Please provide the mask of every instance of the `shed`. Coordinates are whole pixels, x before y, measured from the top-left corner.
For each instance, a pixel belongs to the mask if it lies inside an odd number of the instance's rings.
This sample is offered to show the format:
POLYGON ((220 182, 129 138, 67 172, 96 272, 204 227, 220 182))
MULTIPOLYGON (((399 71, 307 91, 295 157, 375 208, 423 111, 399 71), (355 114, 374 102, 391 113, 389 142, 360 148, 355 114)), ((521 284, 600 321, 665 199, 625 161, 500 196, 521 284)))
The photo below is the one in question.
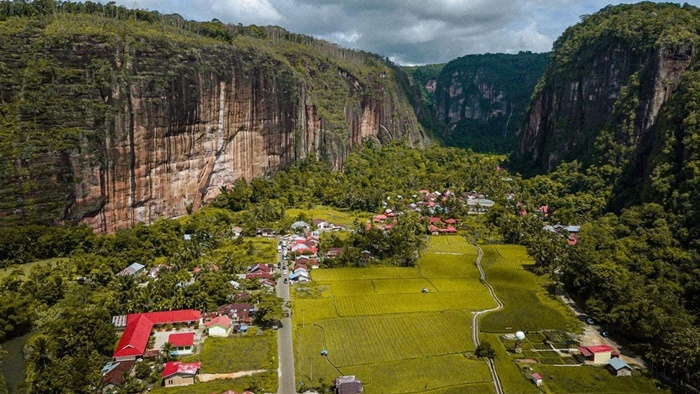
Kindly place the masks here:
POLYGON ((531 381, 538 387, 542 386, 543 382, 543 377, 538 373, 535 373, 531 374, 531 381))
POLYGON ((608 369, 616 376, 632 376, 632 368, 624 361, 619 358, 613 358, 609 360, 608 369))

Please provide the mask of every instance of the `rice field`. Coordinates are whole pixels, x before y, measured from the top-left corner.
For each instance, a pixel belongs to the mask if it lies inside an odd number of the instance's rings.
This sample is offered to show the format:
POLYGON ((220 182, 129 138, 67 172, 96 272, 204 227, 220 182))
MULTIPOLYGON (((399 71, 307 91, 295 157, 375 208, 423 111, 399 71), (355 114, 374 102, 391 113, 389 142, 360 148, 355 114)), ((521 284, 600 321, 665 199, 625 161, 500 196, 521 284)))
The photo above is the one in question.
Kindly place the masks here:
POLYGON ((471 311, 490 308, 496 305, 479 279, 475 262, 477 251, 461 237, 432 237, 428 248, 419 260, 417 268, 386 267, 322 269, 312 271, 312 279, 319 289, 328 289, 314 293, 317 298, 297 298, 293 299, 298 378, 311 387, 322 379, 328 383, 340 373, 357 375, 365 384, 365 393, 390 393, 421 392, 426 389, 441 392, 486 393, 493 392, 487 367, 483 361, 470 358, 474 348, 471 338, 471 311), (319 352, 325 348, 329 352, 326 358, 319 352))
POLYGON ((348 319, 329 320, 318 323, 324 332, 326 344, 329 351, 328 359, 337 367, 393 361, 431 356, 466 352, 474 349, 471 339, 471 321, 469 312, 446 312, 416 315, 365 316, 348 319))

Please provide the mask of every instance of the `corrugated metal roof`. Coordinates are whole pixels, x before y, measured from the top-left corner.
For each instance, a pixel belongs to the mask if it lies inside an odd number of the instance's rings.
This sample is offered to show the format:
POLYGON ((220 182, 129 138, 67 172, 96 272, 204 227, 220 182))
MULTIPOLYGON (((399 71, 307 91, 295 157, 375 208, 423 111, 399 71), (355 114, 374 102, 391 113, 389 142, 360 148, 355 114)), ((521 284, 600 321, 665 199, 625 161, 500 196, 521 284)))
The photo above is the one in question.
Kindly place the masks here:
POLYGON ((611 358, 609 362, 610 366, 612 366, 615 370, 619 370, 625 368, 631 369, 631 367, 624 361, 618 358, 611 358))

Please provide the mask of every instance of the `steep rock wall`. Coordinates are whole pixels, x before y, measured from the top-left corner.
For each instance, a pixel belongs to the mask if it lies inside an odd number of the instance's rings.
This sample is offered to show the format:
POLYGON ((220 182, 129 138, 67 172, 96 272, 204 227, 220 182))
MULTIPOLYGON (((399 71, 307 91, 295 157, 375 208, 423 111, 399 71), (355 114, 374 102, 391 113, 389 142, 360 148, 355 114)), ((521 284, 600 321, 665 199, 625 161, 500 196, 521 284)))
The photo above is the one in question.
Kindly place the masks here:
POLYGON ((188 46, 162 38, 149 43, 137 35, 80 37, 68 34, 55 40, 36 39, 50 26, 38 24, 8 38, 0 47, 17 56, 6 56, 0 63, 5 77, 18 83, 4 89, 0 108, 9 120, 3 133, 11 139, 4 154, 0 186, 4 191, 0 203, 0 218, 5 225, 23 222, 50 223, 65 221, 86 223, 98 231, 110 232, 142 222, 149 223, 157 218, 183 215, 215 197, 221 188, 242 177, 249 179, 277 170, 311 154, 330 160, 337 169, 341 168, 348 152, 368 137, 382 141, 403 138, 418 146, 428 142, 411 108, 394 83, 387 67, 374 70, 380 83, 364 80, 331 63, 325 65, 337 85, 346 86, 344 96, 352 99, 340 104, 342 121, 328 126, 319 109, 320 89, 281 56, 255 52, 255 48, 213 44, 188 46), (32 47, 31 57, 15 45, 18 40, 32 47), (38 139, 29 145, 26 138, 38 139))

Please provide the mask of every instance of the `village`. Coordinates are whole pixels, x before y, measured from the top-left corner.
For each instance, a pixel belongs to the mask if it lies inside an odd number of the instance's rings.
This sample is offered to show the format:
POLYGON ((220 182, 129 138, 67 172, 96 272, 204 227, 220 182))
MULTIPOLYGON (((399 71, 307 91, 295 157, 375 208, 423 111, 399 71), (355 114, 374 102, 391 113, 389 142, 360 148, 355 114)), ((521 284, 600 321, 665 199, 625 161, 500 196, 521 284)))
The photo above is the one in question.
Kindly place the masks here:
MULTIPOLYGON (((164 388, 193 385, 202 382, 241 376, 250 376, 266 371, 261 369, 214 374, 201 372, 207 368, 200 359, 207 342, 216 339, 254 338, 268 332, 276 332, 279 337, 278 355, 280 376, 296 374, 292 360, 291 365, 283 366, 284 352, 294 355, 293 340, 283 341, 282 336, 292 337, 292 310, 289 306, 291 285, 307 284, 313 280, 312 272, 331 265, 333 260, 342 256, 346 248, 323 245, 324 234, 347 233, 355 230, 323 218, 314 218, 308 221, 296 220, 283 235, 272 229, 257 229, 257 237, 273 241, 277 256, 277 262, 260 262, 250 265, 229 283, 237 290, 229 296, 231 301, 211 311, 189 309, 128 314, 113 317, 113 325, 121 336, 111 361, 102 368, 104 393, 116 393, 129 376, 134 376, 137 363, 146 363, 150 369, 161 369, 161 380, 156 385, 164 388), (275 294, 281 302, 282 318, 264 325, 257 319, 259 308, 252 300, 253 295, 260 294, 275 294)), ((385 202, 383 211, 369 218, 363 226, 365 230, 375 229, 384 232, 391 232, 405 212, 416 212, 425 227, 425 236, 456 236, 462 224, 460 220, 450 215, 450 209, 443 204, 453 197, 448 191, 443 193, 420 190, 409 203, 402 201, 401 208, 385 202)), ((575 364, 604 365, 616 376, 630 376, 633 368, 620 358, 617 350, 605 344, 558 349, 543 336, 542 342, 528 345, 527 352, 531 355, 550 348, 568 365, 575 364)), ((457 199, 467 210, 468 215, 485 215, 495 202, 477 193, 470 193, 457 199)), ((353 375, 339 375, 333 381, 333 390, 337 393, 363 393, 363 383, 353 375)), ((161 271, 169 269, 167 265, 161 264, 149 269, 142 264, 134 263, 120 272, 119 276, 142 276, 155 281, 161 271)), ((544 230, 567 237, 569 245, 575 246, 579 226, 545 225, 544 230)), ((522 338, 512 338, 510 333, 500 338, 505 347, 514 354, 522 354, 522 338)), ((178 284, 185 287, 197 280, 198 274, 204 270, 214 272, 220 270, 216 265, 192 269, 190 281, 178 284)), ((534 371, 527 375, 537 388, 542 384, 542 375, 534 371)), ((369 250, 363 250, 360 255, 365 265, 374 258, 369 250)), ((547 207, 541 207, 538 213, 547 217, 547 207)), ((246 354, 232 354, 227 357, 246 357, 246 354)), ((239 237, 242 229, 234 228, 234 234, 239 237)), ((428 287, 423 287, 421 292, 428 293, 428 287)), ((534 356, 532 362, 537 363, 538 358, 534 356)), ((523 207, 521 215, 527 214, 523 207)), ((223 391, 230 394, 235 391, 223 391)))

